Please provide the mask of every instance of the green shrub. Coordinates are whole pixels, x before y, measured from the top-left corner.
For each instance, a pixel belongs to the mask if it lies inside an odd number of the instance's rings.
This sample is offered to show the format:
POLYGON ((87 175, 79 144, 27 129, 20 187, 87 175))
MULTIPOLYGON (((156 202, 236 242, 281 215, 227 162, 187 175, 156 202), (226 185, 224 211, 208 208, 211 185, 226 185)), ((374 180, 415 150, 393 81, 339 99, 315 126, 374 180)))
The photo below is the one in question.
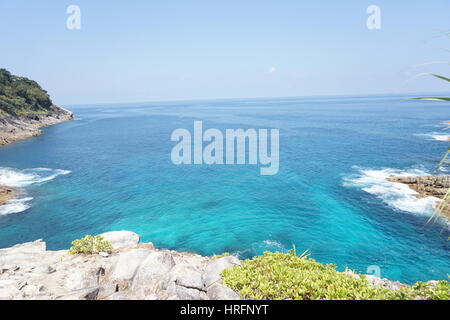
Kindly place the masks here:
POLYGON ((438 281, 435 285, 429 284, 431 283, 418 282, 412 286, 405 287, 395 292, 394 293, 394 299, 421 300, 450 300, 450 282, 446 281, 438 281))
POLYGON ((84 238, 72 241, 72 246, 69 250, 69 254, 92 254, 102 252, 112 252, 112 246, 110 242, 105 240, 100 236, 96 236, 86 235, 84 238))
POLYGON ((380 287, 373 287, 365 279, 355 279, 336 270, 334 265, 324 265, 304 255, 299 257, 291 253, 265 252, 263 256, 257 256, 250 260, 244 260, 243 265, 224 270, 222 274, 226 285, 241 294, 244 299, 267 300, 282 300, 286 299, 305 300, 362 300, 385 299, 450 299, 450 288, 448 281, 440 281, 434 288, 428 284, 421 283, 395 291, 380 287))

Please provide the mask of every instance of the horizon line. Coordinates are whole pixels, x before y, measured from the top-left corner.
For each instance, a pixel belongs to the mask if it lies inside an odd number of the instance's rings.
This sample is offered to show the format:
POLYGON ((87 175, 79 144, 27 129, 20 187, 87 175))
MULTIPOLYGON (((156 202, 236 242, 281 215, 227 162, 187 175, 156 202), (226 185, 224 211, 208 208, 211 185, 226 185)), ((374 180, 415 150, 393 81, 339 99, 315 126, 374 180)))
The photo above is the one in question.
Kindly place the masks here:
POLYGON ((420 92, 377 93, 346 94, 333 94, 315 95, 293 96, 272 96, 250 97, 226 98, 202 98, 182 99, 168 100, 164 99, 158 100, 127 101, 111 102, 104 102, 82 103, 73 103, 69 104, 61 103, 55 105, 61 105, 69 107, 97 105, 97 104, 104 105, 130 104, 149 103, 160 103, 183 102, 211 101, 243 100, 284 99, 293 99, 297 98, 301 99, 308 98, 320 98, 345 97, 382 96, 405 95, 415 95, 417 94, 429 96, 436 96, 436 94, 450 95, 450 91, 446 92, 442 91, 431 92, 427 92, 419 91, 420 92))

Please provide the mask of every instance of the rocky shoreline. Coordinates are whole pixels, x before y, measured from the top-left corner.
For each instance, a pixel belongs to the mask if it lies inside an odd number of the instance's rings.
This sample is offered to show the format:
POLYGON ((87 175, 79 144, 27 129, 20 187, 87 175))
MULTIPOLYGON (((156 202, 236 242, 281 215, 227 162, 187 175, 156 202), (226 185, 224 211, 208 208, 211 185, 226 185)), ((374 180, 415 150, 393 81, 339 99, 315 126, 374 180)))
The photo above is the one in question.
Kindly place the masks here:
POLYGON ((4 186, 0 186, 0 206, 1 206, 5 204, 15 196, 16 192, 13 188, 8 187, 4 186))
MULTIPOLYGON (((96 254, 82 255, 78 254, 70 255, 67 250, 47 251, 45 242, 41 240, 17 245, 10 248, 0 249, 0 300, 236 300, 241 299, 241 295, 224 285, 221 274, 224 269, 243 265, 236 256, 206 257, 197 254, 160 249, 156 249, 152 243, 141 243, 139 235, 129 231, 116 231, 100 234, 114 248, 110 253, 102 252, 96 254)), ((407 286, 401 283, 366 274, 365 278, 371 286, 376 286, 394 290, 407 286)), ((350 277, 361 279, 361 276, 348 270, 344 274, 350 277)), ((433 286, 433 281, 428 282, 433 286)))
POLYGON ((73 113, 61 107, 53 106, 48 113, 42 114, 31 114, 17 117, 13 116, 8 116, 0 119, 0 146, 8 144, 17 141, 23 140, 40 134, 41 132, 40 128, 75 119, 74 118, 73 113))
MULTIPOLYGON (((394 176, 390 176, 387 180, 391 182, 397 183, 401 183, 406 185, 413 190, 417 192, 416 197, 421 198, 427 197, 431 196, 439 199, 443 199, 447 192, 450 187, 450 175, 431 175, 429 176, 418 176, 414 177, 394 176)), ((445 218, 450 219, 450 205, 446 205, 442 210, 442 214, 445 218)))
MULTIPOLYGON (((74 119, 73 113, 61 107, 53 106, 47 114, 33 114, 16 117, 14 116, 0 117, 0 147, 11 143, 29 138, 40 134, 41 132, 40 128, 49 126, 74 119)), ((0 185, 0 206, 5 205, 10 200, 14 198, 16 194, 16 190, 8 186, 4 186, 0 185)))
POLYGON ((103 253, 88 255, 69 255, 67 250, 47 251, 45 242, 39 240, 0 250, 0 300, 54 300, 133 300, 137 299, 156 300, 219 300, 223 299, 230 300, 240 299, 240 295, 223 285, 220 273, 225 269, 241 263, 235 256, 227 256, 216 259, 195 254, 155 249, 152 243, 140 243, 140 238, 137 234, 127 231, 117 231, 102 234, 103 238, 111 243, 114 250, 110 253, 103 253))

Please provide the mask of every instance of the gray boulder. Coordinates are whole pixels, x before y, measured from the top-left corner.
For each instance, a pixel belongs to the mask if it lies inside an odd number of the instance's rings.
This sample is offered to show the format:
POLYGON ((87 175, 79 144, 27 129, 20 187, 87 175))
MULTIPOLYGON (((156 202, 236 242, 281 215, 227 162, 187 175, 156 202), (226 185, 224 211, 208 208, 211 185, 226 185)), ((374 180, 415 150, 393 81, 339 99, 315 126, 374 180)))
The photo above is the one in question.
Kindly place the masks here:
POLYGON ((140 236, 137 234, 133 232, 129 231, 111 231, 113 232, 108 232, 100 234, 104 239, 110 242, 113 248, 113 249, 117 249, 130 248, 137 246, 140 240, 140 236))
POLYGON ((162 289, 166 289, 172 282, 177 285, 198 290, 205 291, 205 287, 203 282, 202 275, 198 270, 191 266, 184 263, 181 263, 174 266, 168 274, 163 278, 162 283, 162 289))
POLYGON ((74 270, 70 273, 66 279, 65 283, 65 287, 69 290, 73 291, 74 290, 78 290, 91 287, 96 287, 98 284, 98 268, 90 268, 88 269, 78 269, 74 270))
POLYGON ((105 300, 125 300, 127 299, 126 292, 122 291, 123 292, 117 292, 113 294, 106 298, 108 299, 105 300))
POLYGON ((79 290, 77 290, 68 294, 60 296, 57 297, 56 300, 95 300, 97 297, 99 291, 99 287, 94 287, 90 288, 86 288, 79 290))
POLYGON ((16 280, 10 280, 6 279, 4 280, 0 280, 0 300, 9 300, 13 298, 15 296, 19 294, 19 291, 17 287, 18 284, 16 280))
POLYGON ((46 251, 46 244, 41 240, 37 240, 37 241, 21 244, 16 245, 10 248, 0 249, 0 268, 2 272, 11 271, 15 271, 19 269, 17 268, 38 264, 42 259, 45 255, 46 251))
POLYGON ((132 283, 131 290, 137 295, 142 297, 153 294, 160 288, 160 283, 163 277, 166 276, 175 265, 175 262, 171 254, 167 252, 151 252, 148 256, 142 263, 137 271, 132 283))
POLYGON ((45 293, 45 288, 44 286, 39 284, 37 285, 29 284, 31 285, 26 285, 22 290, 25 297, 28 297, 41 295, 45 293))
POLYGON ((110 280, 116 282, 131 281, 135 275, 137 270, 140 265, 153 251, 146 249, 133 249, 129 251, 121 254, 116 264, 112 268, 112 272, 110 276, 110 280))
POLYGON ((97 297, 98 300, 102 300, 107 299, 118 292, 118 285, 116 284, 106 283, 108 284, 103 285, 99 287, 99 291, 97 297))
POLYGON ((203 276, 203 281, 206 287, 207 288, 213 284, 217 282, 221 282, 222 278, 221 277, 221 272, 226 269, 234 266, 238 266, 242 265, 240 261, 237 257, 233 256, 226 256, 209 262, 205 269, 203 276))
POLYGON ((176 275, 176 279, 175 282, 178 286, 182 286, 188 288, 194 289, 202 291, 205 291, 204 282, 203 284, 202 274, 193 268, 191 267, 185 267, 180 270, 180 272, 176 275))
POLYGON ((201 295, 202 292, 198 290, 181 286, 176 285, 176 290, 175 288, 177 300, 202 300, 201 295))
POLYGON ((241 296, 237 293, 231 289, 222 284, 218 283, 213 283, 208 289, 207 294, 206 292, 207 296, 210 300, 237 300, 241 299, 241 296))

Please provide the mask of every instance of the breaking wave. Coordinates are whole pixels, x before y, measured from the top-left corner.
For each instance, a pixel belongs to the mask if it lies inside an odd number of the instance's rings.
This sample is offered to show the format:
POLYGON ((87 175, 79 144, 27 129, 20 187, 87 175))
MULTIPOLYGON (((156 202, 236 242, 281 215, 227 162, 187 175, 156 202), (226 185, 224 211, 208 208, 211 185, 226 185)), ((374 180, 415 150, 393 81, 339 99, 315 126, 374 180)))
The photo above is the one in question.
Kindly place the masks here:
POLYGON ((432 135, 432 137, 434 140, 446 142, 450 142, 450 135, 432 135))
MULTIPOLYGON (((15 188, 24 188, 30 185, 44 183, 50 181, 61 175, 66 175, 72 172, 65 170, 44 168, 28 169, 21 170, 10 168, 0 167, 0 185, 15 188)), ((29 202, 34 199, 30 197, 20 197, 7 201, 4 205, 0 206, 0 215, 4 215, 22 212, 30 208, 29 202)), ((19 194, 23 196, 25 192, 19 192, 19 194)))
POLYGON ((0 216, 2 215, 6 215, 15 213, 19 213, 24 211, 31 207, 28 203, 30 201, 34 199, 30 197, 26 197, 26 198, 17 199, 13 199, 9 200, 5 205, 0 206, 0 216))
POLYGON ((17 169, 0 167, 0 185, 12 187, 19 188, 25 187, 31 185, 50 181, 61 175, 66 175, 72 172, 66 170, 52 169, 45 168, 29 169, 19 170, 17 169))
POLYGON ((423 176, 428 174, 424 171, 416 169, 406 170, 401 170, 389 168, 383 169, 363 169, 356 167, 358 173, 344 178, 343 185, 347 187, 355 187, 375 196, 391 207, 395 209, 412 213, 417 214, 430 216, 434 214, 434 210, 436 203, 441 200, 434 197, 416 198, 417 192, 411 189, 407 185, 400 183, 388 182, 387 178, 392 175, 406 177, 423 176))
POLYGON ((434 133, 422 134, 416 134, 416 136, 419 136, 424 137, 430 140, 434 140, 444 142, 450 142, 450 134, 445 133, 441 133, 433 132, 434 133))

